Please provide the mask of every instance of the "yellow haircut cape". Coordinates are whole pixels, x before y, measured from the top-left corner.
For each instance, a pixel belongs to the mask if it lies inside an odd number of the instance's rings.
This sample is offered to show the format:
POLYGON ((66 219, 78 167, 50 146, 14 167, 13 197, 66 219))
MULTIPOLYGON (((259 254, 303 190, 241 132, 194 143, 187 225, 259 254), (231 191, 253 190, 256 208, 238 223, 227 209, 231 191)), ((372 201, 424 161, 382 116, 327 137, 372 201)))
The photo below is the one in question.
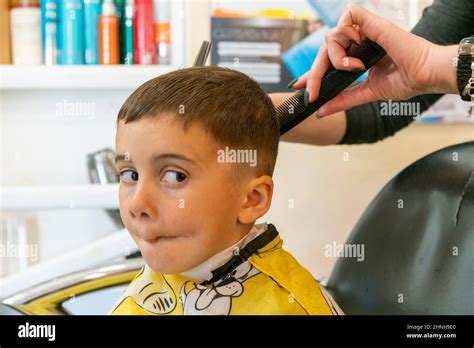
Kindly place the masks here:
POLYGON ((147 265, 138 273, 112 310, 110 314, 121 315, 145 315, 149 314, 166 315, 200 315, 205 314, 222 315, 322 315, 343 314, 329 294, 317 282, 310 273, 297 262, 293 256, 282 248, 283 243, 273 225, 269 224, 268 229, 245 246, 224 265, 213 271, 213 278, 200 284, 195 283, 182 275, 165 275, 152 271, 147 265))

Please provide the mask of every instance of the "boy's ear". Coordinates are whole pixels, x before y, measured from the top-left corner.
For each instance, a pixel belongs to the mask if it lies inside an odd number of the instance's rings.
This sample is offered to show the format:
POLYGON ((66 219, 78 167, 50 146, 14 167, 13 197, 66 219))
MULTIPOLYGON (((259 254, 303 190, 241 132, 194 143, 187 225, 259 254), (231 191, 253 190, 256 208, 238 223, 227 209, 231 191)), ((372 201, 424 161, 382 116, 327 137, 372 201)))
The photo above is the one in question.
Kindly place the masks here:
POLYGON ((270 209, 273 191, 273 179, 268 175, 263 175, 256 178, 252 179, 246 187, 244 194, 245 196, 244 203, 241 205, 238 216, 238 221, 243 224, 252 224, 270 209))

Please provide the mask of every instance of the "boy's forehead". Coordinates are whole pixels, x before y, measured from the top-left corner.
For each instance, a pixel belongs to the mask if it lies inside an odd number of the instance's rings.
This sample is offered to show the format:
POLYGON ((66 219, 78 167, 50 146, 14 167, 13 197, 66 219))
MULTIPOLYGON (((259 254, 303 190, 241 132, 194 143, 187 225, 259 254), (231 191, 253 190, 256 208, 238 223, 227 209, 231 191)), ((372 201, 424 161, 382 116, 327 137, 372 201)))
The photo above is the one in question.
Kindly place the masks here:
POLYGON ((183 122, 176 119, 176 116, 165 116, 157 118, 151 117, 143 118, 137 121, 126 123, 121 119, 117 126, 116 139, 116 151, 118 155, 127 153, 131 160, 134 161, 132 157, 146 159, 143 157, 154 157, 163 153, 174 153, 181 154, 197 162, 202 162, 215 159, 218 147, 217 143, 203 127, 197 122, 189 123, 185 130, 183 122))

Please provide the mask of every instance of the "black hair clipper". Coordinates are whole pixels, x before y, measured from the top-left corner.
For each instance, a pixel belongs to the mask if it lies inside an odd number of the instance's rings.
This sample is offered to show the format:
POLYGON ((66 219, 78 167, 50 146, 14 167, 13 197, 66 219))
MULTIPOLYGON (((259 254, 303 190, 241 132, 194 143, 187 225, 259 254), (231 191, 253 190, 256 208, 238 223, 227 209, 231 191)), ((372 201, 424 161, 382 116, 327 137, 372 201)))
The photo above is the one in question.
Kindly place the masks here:
MULTIPOLYGON (((326 72, 322 80, 318 98, 313 102, 305 106, 304 101, 304 89, 298 91, 277 107, 276 111, 280 127, 280 134, 282 135, 318 110, 323 105, 353 83, 353 82, 365 72, 354 72, 337 70, 331 66, 326 72)), ((360 46, 352 44, 347 55, 360 59, 363 63, 368 70, 386 55, 385 50, 377 44, 369 39, 364 39, 360 46)))

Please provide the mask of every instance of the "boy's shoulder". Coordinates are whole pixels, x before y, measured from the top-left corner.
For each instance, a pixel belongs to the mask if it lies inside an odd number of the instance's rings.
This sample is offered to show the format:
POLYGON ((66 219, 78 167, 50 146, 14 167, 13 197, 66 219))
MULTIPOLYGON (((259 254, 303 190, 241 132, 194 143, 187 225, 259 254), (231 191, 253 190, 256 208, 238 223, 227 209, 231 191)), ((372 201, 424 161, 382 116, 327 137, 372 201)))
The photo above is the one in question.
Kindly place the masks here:
POLYGON ((298 302, 309 315, 320 314, 328 314, 328 315, 341 313, 339 309, 330 296, 319 284, 312 274, 298 262, 294 256, 283 248, 283 241, 278 233, 275 238, 248 258, 249 262, 262 273, 269 277, 282 287, 289 293, 291 298, 298 302))

